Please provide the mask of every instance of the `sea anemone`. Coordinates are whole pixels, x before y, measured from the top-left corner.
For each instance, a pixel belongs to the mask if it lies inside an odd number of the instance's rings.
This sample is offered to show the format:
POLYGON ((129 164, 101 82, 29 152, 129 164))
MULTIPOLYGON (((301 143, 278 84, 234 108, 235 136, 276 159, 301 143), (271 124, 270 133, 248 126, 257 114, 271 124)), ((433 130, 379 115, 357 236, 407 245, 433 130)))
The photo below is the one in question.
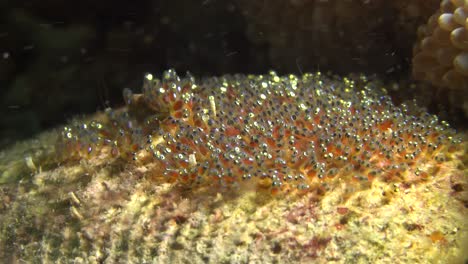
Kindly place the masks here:
POLYGON ((440 9, 430 17, 427 24, 422 26, 418 30, 418 40, 414 47, 413 70, 413 74, 417 79, 426 80, 439 87, 446 87, 457 90, 464 90, 468 89, 468 11, 468 4, 462 0, 443 0, 440 5, 440 9))

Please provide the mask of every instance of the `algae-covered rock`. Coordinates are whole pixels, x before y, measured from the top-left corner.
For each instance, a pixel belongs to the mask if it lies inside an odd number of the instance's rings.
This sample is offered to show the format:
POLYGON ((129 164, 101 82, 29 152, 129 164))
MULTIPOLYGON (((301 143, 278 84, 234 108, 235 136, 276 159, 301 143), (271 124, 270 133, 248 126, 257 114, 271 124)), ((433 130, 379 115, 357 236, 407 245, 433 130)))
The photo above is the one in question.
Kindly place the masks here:
POLYGON ((0 153, 0 258, 7 262, 86 263, 293 263, 301 262, 334 263, 444 263, 464 260, 467 237, 467 146, 463 136, 415 106, 405 105, 397 107, 387 100, 378 83, 361 76, 356 79, 324 76, 320 74, 278 76, 273 73, 262 76, 226 76, 197 81, 191 76, 182 79, 169 70, 161 81, 147 74, 143 94, 124 93, 127 107, 96 115, 87 120, 74 120, 61 131, 51 131, 31 141, 18 144, 0 153), (278 137, 282 133, 267 125, 276 118, 282 120, 287 138, 278 137), (293 152, 302 149, 303 140, 308 140, 307 155, 293 152), (276 162, 269 162, 282 151, 292 151, 276 162), (325 111, 306 112, 312 102, 325 111), (231 122, 235 117, 251 116, 247 122, 231 122), (249 173, 251 177, 230 173, 239 171, 249 173), (283 167, 293 178, 280 174, 283 167), (192 138, 193 129, 204 132, 192 138), (256 112, 261 99, 263 103, 261 112, 256 112), (250 155, 262 162, 250 162, 250 155), (309 167, 306 162, 321 164, 309 167), (191 168, 197 168, 194 179, 191 168), (263 140, 269 147, 262 149, 263 140))

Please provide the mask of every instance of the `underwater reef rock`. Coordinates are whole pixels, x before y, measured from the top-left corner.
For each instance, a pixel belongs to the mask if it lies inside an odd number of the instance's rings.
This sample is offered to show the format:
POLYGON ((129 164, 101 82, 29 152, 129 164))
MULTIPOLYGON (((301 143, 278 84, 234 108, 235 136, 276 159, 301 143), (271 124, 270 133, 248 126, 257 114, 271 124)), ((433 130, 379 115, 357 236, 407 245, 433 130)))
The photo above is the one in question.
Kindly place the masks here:
POLYGON ((466 135, 457 133, 444 122, 413 104, 393 105, 381 83, 364 76, 329 76, 322 73, 280 76, 272 72, 265 75, 227 75, 198 81, 192 76, 180 77, 170 69, 160 81, 151 74, 146 74, 142 94, 135 94, 126 88, 124 95, 127 106, 121 109, 110 109, 87 120, 74 120, 60 131, 51 131, 32 141, 20 143, 0 154, 0 258, 8 262, 87 263, 290 263, 305 262, 328 263, 443 263, 464 259, 468 228, 465 218, 468 212, 467 148, 466 135))

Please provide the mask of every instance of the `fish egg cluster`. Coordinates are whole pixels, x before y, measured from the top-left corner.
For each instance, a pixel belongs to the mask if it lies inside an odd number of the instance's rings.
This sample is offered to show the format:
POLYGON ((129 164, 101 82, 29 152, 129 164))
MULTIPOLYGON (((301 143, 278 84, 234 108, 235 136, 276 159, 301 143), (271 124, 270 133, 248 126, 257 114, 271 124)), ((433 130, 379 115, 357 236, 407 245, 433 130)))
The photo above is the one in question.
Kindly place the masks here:
POLYGON ((367 183, 378 177, 385 181, 414 182, 430 177, 439 162, 447 159, 460 142, 447 124, 411 105, 394 106, 379 82, 368 81, 366 76, 344 78, 329 76, 319 72, 312 74, 279 76, 274 72, 264 75, 228 75, 196 81, 193 76, 179 77, 172 69, 164 73, 161 80, 150 74, 145 75, 142 94, 135 94, 127 88, 123 93, 127 106, 124 110, 107 110, 107 121, 83 123, 76 123, 64 128, 59 146, 69 158, 85 158, 104 153, 131 162, 139 162, 152 168, 153 172, 170 182, 177 182, 196 185, 238 186, 255 184, 275 192, 282 190, 305 190, 317 187, 327 190, 334 181, 367 183))
POLYGON ((455 89, 463 90, 468 89, 468 1, 464 0, 443 0, 440 5, 440 9, 433 15, 429 19, 427 24, 422 26, 418 30, 418 41, 414 48, 413 67, 413 74, 417 79, 429 81, 435 85, 455 89))

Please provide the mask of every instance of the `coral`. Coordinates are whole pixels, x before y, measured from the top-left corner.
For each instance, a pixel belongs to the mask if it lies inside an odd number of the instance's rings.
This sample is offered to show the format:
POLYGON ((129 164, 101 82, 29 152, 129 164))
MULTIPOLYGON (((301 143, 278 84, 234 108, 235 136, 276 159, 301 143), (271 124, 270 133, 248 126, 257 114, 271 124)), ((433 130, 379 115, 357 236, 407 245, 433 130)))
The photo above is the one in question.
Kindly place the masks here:
POLYGON ((413 73, 416 78, 423 80, 427 80, 438 86, 447 87, 453 89, 468 90, 468 45, 466 44, 468 37, 468 24, 466 23, 468 15, 467 11, 468 7, 465 1, 450 0, 445 0, 441 2, 440 9, 433 15, 429 19, 427 25, 421 26, 418 30, 418 40, 414 48, 413 69, 413 73))
POLYGON ((293 75, 279 77, 274 72, 259 76, 227 75, 198 82, 190 75, 181 79, 172 69, 163 74, 162 82, 151 74, 146 75, 142 94, 135 95, 127 88, 123 94, 130 110, 119 113, 108 110, 109 125, 93 121, 65 128, 60 146, 72 158, 93 155, 107 152, 114 156, 132 159, 142 164, 151 164, 150 173, 163 176, 167 182, 179 181, 200 186, 215 184, 219 186, 241 185, 246 181, 253 181, 254 185, 267 186, 273 191, 297 189, 319 189, 324 191, 333 187, 337 181, 347 180, 352 190, 352 182, 366 187, 373 178, 380 177, 390 182, 415 182, 423 180, 436 168, 439 161, 445 159, 458 148, 460 141, 445 124, 409 104, 399 108, 395 107, 377 82, 368 81, 364 75, 354 80, 350 78, 326 77, 322 73, 306 74, 300 77, 293 75))

